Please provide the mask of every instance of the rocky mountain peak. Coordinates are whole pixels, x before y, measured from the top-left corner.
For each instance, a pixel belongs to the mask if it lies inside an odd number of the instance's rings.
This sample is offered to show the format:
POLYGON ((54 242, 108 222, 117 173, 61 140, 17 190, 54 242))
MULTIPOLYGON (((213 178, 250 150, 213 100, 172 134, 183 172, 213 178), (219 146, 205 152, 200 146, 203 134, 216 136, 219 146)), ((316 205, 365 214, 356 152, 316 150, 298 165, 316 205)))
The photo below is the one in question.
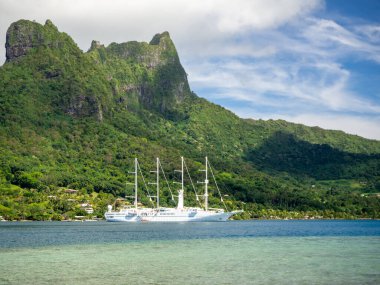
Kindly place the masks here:
POLYGON ((48 27, 50 27, 56 29, 58 32, 58 29, 53 23, 50 19, 47 19, 45 22, 45 26, 48 27))
POLYGON ((57 48, 62 48, 68 43, 78 49, 74 42, 68 35, 59 32, 57 27, 53 24, 51 20, 46 20, 45 24, 42 25, 34 21, 24 20, 19 20, 19 21, 12 23, 8 29, 6 35, 6 61, 8 62, 13 61, 26 55, 31 49, 40 47, 57 48))
POLYGON ((93 40, 91 43, 91 45, 89 51, 91 51, 95 50, 99 48, 104 48, 104 45, 100 43, 100 41, 93 40))
POLYGON ((168 114, 168 117, 176 117, 175 113, 177 108, 191 93, 186 73, 180 61, 176 48, 167 31, 154 35, 150 42, 142 42, 132 41, 121 43, 112 43, 105 48, 98 48, 99 43, 93 41, 89 52, 97 64, 105 65, 109 73, 108 78, 118 78, 118 84, 114 89, 114 93, 120 96, 119 101, 127 106, 131 109, 137 105, 162 114, 168 114))
POLYGON ((172 42, 170 36, 169 32, 166 31, 162 33, 157 33, 152 39, 149 43, 151 45, 155 45, 164 44, 169 41, 172 42))
POLYGON ((35 22, 31 22, 26 20, 20 20, 12 24, 8 29, 6 35, 6 45, 5 43, 6 51, 6 60, 11 61, 25 55, 28 50, 38 45, 42 42, 43 37, 42 32, 43 26, 35 22))

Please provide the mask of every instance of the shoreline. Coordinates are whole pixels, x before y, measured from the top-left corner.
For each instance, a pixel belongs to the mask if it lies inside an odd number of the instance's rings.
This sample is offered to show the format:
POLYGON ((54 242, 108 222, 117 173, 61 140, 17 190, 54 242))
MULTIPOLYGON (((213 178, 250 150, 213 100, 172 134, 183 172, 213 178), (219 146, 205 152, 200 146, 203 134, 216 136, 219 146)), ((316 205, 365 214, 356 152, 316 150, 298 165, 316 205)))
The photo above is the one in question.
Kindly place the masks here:
MULTIPOLYGON (((251 219, 237 219, 227 220, 230 221, 321 221, 334 220, 338 220, 363 221, 373 221, 380 220, 380 218, 253 218, 251 219)), ((67 223, 90 222, 103 222, 107 220, 103 219, 97 219, 95 220, 87 219, 85 220, 0 220, 0 223, 4 222, 5 223, 10 223, 17 222, 21 223, 38 222, 58 222, 67 223)), ((185 222, 188 223, 203 223, 201 222, 185 222)), ((215 223, 219 223, 221 222, 217 222, 215 223)), ((119 222, 122 223, 124 222, 119 222)), ((177 222, 172 222, 175 223, 177 222)))

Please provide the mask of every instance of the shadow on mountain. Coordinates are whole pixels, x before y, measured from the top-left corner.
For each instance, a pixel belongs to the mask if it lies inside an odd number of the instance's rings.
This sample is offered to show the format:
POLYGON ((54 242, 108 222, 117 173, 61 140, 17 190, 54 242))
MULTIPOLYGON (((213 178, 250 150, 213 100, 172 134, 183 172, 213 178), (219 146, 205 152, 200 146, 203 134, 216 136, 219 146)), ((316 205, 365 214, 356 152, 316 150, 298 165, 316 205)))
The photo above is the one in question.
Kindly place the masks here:
POLYGON ((345 179, 360 178, 364 179, 368 177, 380 176, 380 154, 360 154, 345 152, 334 148, 326 144, 314 144, 298 139, 295 135, 278 130, 257 149, 252 149, 247 152, 247 159, 263 171, 271 173, 278 171, 282 171, 303 176, 309 176, 319 180, 326 180, 345 179))

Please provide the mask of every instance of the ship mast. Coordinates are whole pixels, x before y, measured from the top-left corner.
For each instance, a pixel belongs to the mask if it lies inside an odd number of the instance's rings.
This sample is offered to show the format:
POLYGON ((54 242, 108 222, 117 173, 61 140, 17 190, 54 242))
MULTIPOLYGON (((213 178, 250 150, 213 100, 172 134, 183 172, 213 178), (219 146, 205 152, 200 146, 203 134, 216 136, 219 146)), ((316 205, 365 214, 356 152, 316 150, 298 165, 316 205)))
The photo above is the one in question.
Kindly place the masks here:
POLYGON ((149 171, 152 173, 156 173, 156 182, 154 183, 147 183, 150 184, 156 185, 156 196, 149 196, 151 197, 155 197, 156 199, 156 205, 158 210, 159 208, 159 170, 160 162, 158 156, 156 159, 156 170, 154 171, 149 171))
POLYGON ((157 174, 156 179, 157 195, 156 193, 157 197, 156 197, 157 199, 157 209, 159 209, 159 167, 160 161, 159 163, 159 159, 157 156, 156 161, 156 172, 157 174))
POLYGON ((184 159, 182 155, 181 157, 181 175, 182 173, 181 180, 181 190, 184 191, 184 159))
POLYGON ((135 177, 135 185, 134 200, 134 204, 136 210, 138 206, 137 198, 138 198, 137 194, 138 184, 138 162, 136 157, 135 159, 135 173, 134 171, 135 177))
POLYGON ((181 188, 178 191, 178 196, 177 209, 183 209, 184 207, 184 166, 185 164, 183 156, 181 156, 181 170, 175 170, 175 172, 180 172, 181 174, 181 182, 173 182, 177 184, 181 184, 181 188))
MULTIPOLYGON (((134 184, 134 195, 132 196, 127 196, 125 197, 134 198, 134 206, 136 210, 138 207, 138 165, 138 160, 139 159, 135 158, 134 163, 134 172, 129 172, 127 173, 134 174, 135 179, 134 184)), ((133 184, 131 183, 126 183, 129 184, 133 184)))
MULTIPOLYGON (((204 182, 196 182, 202 184, 206 185, 205 186, 205 189, 203 197, 204 197, 204 202, 205 200, 204 207, 207 212, 208 210, 208 196, 209 198, 208 191, 208 182, 209 184, 208 175, 208 158, 206 155, 205 160, 205 169, 201 169, 200 171, 205 172, 205 178, 204 182)), ((196 197, 198 197, 197 195, 196 193, 196 197)))
POLYGON ((208 182, 209 184, 208 175, 208 159, 206 155, 205 160, 206 167, 205 170, 205 182, 204 180, 205 188, 204 198, 205 200, 205 209, 207 212, 208 208, 208 182))
POLYGON ((177 209, 183 209, 184 205, 184 159, 181 155, 181 188, 178 192, 178 200, 177 209))

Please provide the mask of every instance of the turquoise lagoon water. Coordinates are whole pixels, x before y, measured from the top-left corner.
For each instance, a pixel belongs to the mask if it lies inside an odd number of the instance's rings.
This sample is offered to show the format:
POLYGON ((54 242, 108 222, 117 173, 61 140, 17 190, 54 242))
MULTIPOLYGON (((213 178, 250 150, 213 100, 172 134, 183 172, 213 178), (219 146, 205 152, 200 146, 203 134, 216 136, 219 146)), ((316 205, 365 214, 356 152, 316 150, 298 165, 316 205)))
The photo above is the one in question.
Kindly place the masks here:
POLYGON ((224 223, 175 223, 151 224, 147 223, 135 224, 96 222, 72 223, 54 222, 0 223, 0 284, 347 284, 380 284, 380 221, 232 221, 224 223))

